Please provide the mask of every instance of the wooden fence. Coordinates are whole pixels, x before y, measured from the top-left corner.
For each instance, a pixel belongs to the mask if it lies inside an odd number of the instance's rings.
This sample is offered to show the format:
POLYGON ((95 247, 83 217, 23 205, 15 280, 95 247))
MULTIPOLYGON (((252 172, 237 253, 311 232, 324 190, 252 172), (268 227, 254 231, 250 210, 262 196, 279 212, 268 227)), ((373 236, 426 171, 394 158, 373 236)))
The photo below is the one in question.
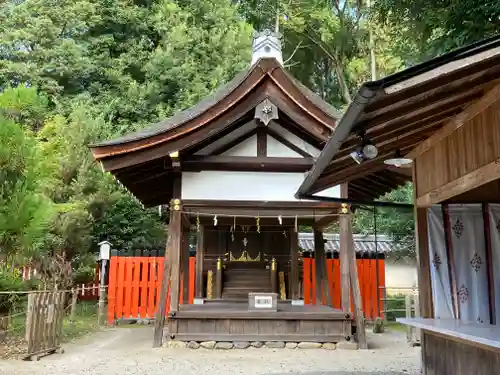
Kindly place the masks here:
MULTIPOLYGON (((385 259, 383 254, 378 254, 366 253, 364 254, 357 254, 357 268, 362 300, 362 308, 365 319, 370 320, 384 316, 384 302, 381 295, 381 289, 385 287, 385 259)), ((330 290, 331 304, 334 308, 341 309, 341 303, 340 259, 337 252, 327 254, 331 257, 326 260, 328 282, 330 290)), ((315 304, 317 299, 316 292, 316 270, 314 258, 308 258, 306 254, 303 259, 304 304, 315 304)), ((351 295, 351 311, 354 311, 353 299, 351 295)), ((322 301, 325 305, 325 294, 323 291, 322 301)))
POLYGON ((26 321, 26 340, 28 344, 27 359, 33 359, 38 360, 41 356, 61 350, 60 346, 61 342, 63 321, 65 313, 64 304, 66 292, 35 292, 28 295, 28 307, 26 321))
MULTIPOLYGON (((108 291, 108 324, 113 324, 121 320, 149 320, 155 318, 159 303, 164 264, 164 253, 155 251, 137 251, 133 254, 129 253, 118 255, 117 251, 113 251, 110 261, 108 291)), ((188 303, 192 303, 194 298, 194 273, 195 259, 191 256, 189 264, 190 281, 188 285, 188 303)), ((167 302, 165 314, 168 314, 170 293, 167 294, 167 302)), ((184 278, 182 274, 180 289, 184 289, 183 280, 184 278)), ((183 303, 183 293, 181 293, 179 303, 183 303)))

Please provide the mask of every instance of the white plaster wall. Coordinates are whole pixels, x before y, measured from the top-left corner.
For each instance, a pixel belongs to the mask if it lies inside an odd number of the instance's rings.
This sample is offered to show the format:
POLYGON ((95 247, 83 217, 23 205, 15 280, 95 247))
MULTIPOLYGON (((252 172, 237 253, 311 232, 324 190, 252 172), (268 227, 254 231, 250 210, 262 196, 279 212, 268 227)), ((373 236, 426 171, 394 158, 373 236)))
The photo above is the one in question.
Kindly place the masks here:
MULTIPOLYGON (((405 262, 401 260, 395 261, 390 259, 386 259, 385 263, 386 279, 386 286, 388 289, 397 288, 411 288, 417 285, 418 282, 417 267, 415 262, 405 262)), ((403 290, 400 292, 404 292, 403 290)))
POLYGON ((257 140, 256 135, 251 137, 236 145, 232 148, 221 154, 221 155, 226 156, 238 156, 257 157, 257 140))
MULTIPOLYGON (((191 199, 224 200, 228 201, 233 200, 276 201, 296 201, 294 195, 304 179, 304 174, 300 173, 249 172, 211 171, 204 171, 200 172, 182 172, 182 199, 191 199)), ((340 186, 335 186, 317 194, 324 196, 335 197, 340 197, 340 186)))
POLYGON ((267 157, 287 157, 302 158, 303 156, 294 151, 285 145, 274 138, 268 135, 267 138, 267 157))
POLYGON ((273 121, 271 121, 268 126, 271 129, 290 142, 300 148, 314 157, 318 157, 321 151, 310 144, 301 139, 278 124, 273 121))

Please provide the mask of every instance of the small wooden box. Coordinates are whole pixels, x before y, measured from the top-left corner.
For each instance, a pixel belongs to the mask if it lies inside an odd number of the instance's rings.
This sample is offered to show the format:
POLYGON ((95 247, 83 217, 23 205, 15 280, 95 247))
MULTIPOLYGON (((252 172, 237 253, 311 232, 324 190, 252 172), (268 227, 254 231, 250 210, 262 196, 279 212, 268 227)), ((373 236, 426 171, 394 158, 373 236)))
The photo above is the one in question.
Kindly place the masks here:
POLYGON ((263 311, 267 312, 272 311, 277 312, 278 308, 278 293, 249 293, 248 296, 249 300, 248 301, 248 306, 249 310, 256 311, 263 311))

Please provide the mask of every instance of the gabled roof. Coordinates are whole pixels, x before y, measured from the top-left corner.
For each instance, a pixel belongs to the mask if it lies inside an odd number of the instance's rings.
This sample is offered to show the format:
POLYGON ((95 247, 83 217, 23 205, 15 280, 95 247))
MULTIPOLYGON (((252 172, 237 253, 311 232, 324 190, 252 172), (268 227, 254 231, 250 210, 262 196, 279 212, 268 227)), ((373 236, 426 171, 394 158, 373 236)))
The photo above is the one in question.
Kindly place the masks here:
POLYGON ((456 119, 463 110, 484 96, 500 82, 500 35, 446 54, 379 80, 363 84, 337 126, 335 131, 299 189, 296 196, 304 198, 327 187, 349 182, 349 198, 355 200, 373 200, 411 180, 411 168, 388 167, 382 162, 398 154, 407 155, 426 139, 447 124, 456 119), (358 164, 348 155, 360 145, 359 136, 363 135, 378 147, 379 154, 375 159, 358 164))
POLYGON ((338 111, 289 75, 275 58, 262 58, 246 71, 239 74, 232 80, 195 106, 179 113, 149 128, 90 146, 95 159, 101 162, 104 169, 114 174, 133 194, 147 205, 166 204, 171 193, 172 161, 170 154, 178 153, 182 164, 183 156, 189 156, 194 160, 199 157, 194 154, 218 139, 225 137, 255 118, 255 108, 267 99, 278 109, 280 125, 292 128, 297 135, 321 151, 331 134, 340 115, 338 111), (153 197, 151 190, 152 186, 161 186, 164 192, 153 197))

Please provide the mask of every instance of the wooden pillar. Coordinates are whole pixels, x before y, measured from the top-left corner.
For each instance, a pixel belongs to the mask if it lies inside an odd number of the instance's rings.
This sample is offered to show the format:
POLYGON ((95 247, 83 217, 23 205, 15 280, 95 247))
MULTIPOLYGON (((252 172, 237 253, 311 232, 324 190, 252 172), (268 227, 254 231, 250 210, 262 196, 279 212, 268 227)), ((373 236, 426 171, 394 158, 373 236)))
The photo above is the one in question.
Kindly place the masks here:
POLYGON ((216 299, 221 299, 222 297, 222 292, 223 272, 223 262, 221 257, 220 256, 217 260, 216 276, 216 280, 215 282, 216 286, 216 290, 215 295, 216 299))
POLYGON ((413 163, 413 187, 415 224, 416 246, 416 252, 418 268, 419 303, 421 317, 426 318, 433 318, 433 306, 431 280, 431 269, 429 249, 428 245, 429 241, 428 235, 428 223, 427 208, 420 208, 416 206, 417 198, 417 185, 418 181, 416 167, 415 163, 413 163))
POLYGON ((196 290, 195 294, 196 298, 203 298, 204 294, 204 286, 203 271, 204 255, 205 251, 204 238, 204 226, 200 224, 197 234, 197 238, 196 261, 196 290))
MULTIPOLYGON (((167 305, 167 299, 169 279, 171 283, 170 313, 178 311, 179 293, 179 267, 181 247, 182 216, 181 212, 180 190, 180 174, 174 179, 174 192, 170 207, 170 215, 168 231, 168 238, 165 253, 165 257, 159 305, 156 314, 154 333, 153 347, 160 347, 162 343, 165 320, 165 313, 167 305)), ((174 320, 169 328, 170 335, 175 335, 177 332, 177 322, 174 320)))
POLYGON ((365 321, 362 306, 362 302, 356 256, 353 240, 351 213, 346 214, 342 214, 342 216, 347 216, 348 236, 347 235, 348 247, 348 256, 349 266, 350 286, 352 291, 356 328, 356 332, 358 343, 360 349, 368 349, 365 327, 365 321))
POLYGON ((323 234, 321 230, 314 229, 315 263, 316 261, 316 293, 317 305, 321 305, 323 298, 323 293, 325 298, 324 299, 327 306, 331 304, 331 301, 329 287, 327 280, 326 265, 326 261, 324 241, 323 234))
POLYGON ((292 300, 297 300, 300 298, 299 291, 299 279, 298 256, 298 234, 293 227, 292 229, 289 230, 290 246, 290 254, 291 258, 290 265, 290 295, 292 300))
MULTIPOLYGON (((343 213, 341 208, 339 219, 340 235, 340 249, 339 253, 340 269, 341 293, 341 306, 343 312, 350 312, 350 285, 349 272, 350 268, 349 263, 349 255, 352 237, 351 216, 347 212, 343 213)), ((341 185, 341 198, 347 198, 347 194, 348 188, 347 183, 341 185)))

